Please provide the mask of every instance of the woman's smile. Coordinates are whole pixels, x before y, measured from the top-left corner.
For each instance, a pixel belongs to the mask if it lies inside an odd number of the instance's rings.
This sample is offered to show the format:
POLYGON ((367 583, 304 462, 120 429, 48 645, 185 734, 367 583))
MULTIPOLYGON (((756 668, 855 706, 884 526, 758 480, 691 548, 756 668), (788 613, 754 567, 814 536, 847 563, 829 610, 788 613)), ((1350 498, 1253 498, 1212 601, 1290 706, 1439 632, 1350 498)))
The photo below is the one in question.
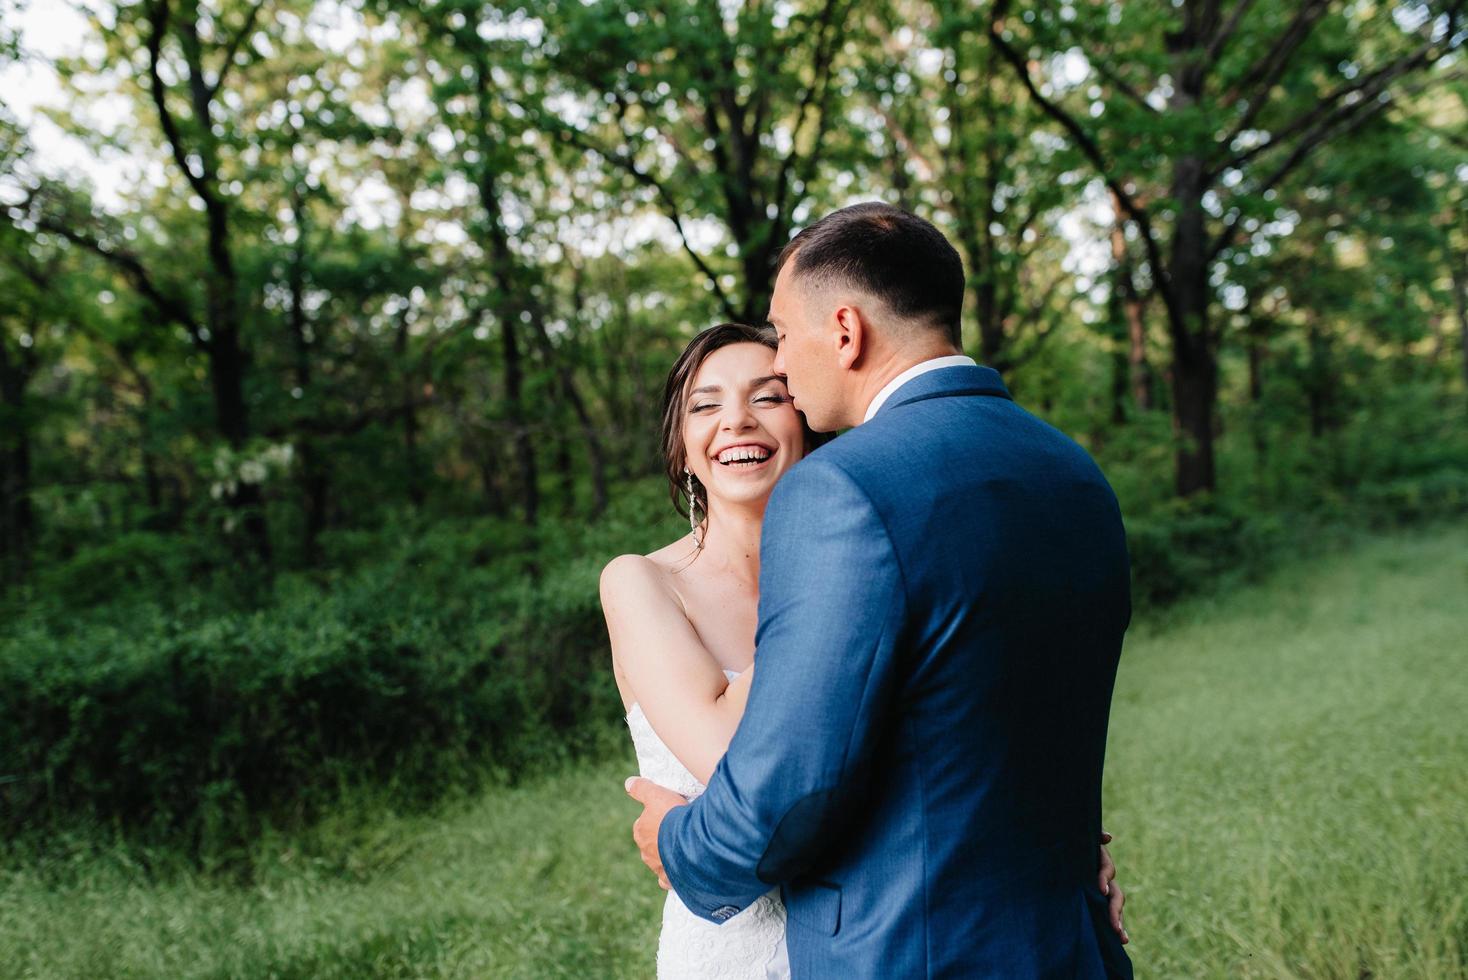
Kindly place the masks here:
POLYGON ((723 448, 712 456, 713 460, 728 469, 739 471, 751 471, 761 468, 771 460, 779 452, 776 448, 759 443, 746 442, 723 448))

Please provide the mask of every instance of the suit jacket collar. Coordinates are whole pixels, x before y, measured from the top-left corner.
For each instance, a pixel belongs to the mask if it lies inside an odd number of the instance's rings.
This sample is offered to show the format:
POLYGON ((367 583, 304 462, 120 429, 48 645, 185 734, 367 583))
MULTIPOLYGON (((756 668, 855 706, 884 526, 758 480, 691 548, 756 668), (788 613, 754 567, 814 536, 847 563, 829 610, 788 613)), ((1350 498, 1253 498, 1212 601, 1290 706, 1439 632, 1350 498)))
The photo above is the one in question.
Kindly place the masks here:
POLYGON ((1001 397, 1007 399, 1011 397, 998 372, 988 367, 975 365, 942 368, 922 374, 899 387, 877 411, 875 418, 898 406, 932 398, 968 395, 984 395, 1001 397))

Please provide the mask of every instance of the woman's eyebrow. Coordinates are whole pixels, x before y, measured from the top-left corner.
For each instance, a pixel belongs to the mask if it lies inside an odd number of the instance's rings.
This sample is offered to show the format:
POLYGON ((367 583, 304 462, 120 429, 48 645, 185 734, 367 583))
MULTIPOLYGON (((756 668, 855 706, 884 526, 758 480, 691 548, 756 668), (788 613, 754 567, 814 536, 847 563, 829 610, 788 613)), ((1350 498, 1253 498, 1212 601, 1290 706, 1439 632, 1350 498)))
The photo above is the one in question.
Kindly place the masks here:
MULTIPOLYGON (((751 390, 762 386, 770 382, 777 382, 784 383, 785 379, 777 375, 770 375, 752 379, 747 386, 751 390)), ((719 385, 708 385, 689 390, 689 396, 706 393, 721 393, 724 389, 719 385)))

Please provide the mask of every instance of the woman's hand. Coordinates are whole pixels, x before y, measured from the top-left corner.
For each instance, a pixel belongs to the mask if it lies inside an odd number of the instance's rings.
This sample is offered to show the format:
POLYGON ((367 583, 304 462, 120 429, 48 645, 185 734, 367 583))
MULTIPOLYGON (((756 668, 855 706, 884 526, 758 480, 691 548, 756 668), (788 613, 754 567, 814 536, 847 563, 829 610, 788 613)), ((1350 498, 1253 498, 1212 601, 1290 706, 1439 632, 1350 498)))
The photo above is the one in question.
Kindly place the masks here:
POLYGON ((1125 902, 1125 895, 1120 885, 1115 882, 1116 874, 1116 867, 1105 845, 1113 841, 1113 836, 1103 830, 1101 836, 1099 886, 1102 894, 1109 898, 1110 918, 1112 927, 1124 944, 1129 943, 1129 936, 1123 924, 1123 909, 1125 902))

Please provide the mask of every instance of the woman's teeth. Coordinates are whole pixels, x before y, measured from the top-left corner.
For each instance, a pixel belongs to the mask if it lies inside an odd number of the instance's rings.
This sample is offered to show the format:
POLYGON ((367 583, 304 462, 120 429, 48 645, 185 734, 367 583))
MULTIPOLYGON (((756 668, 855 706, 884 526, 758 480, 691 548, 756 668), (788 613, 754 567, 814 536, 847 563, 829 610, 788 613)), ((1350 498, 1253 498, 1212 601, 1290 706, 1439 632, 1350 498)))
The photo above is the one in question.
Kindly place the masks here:
POLYGON ((773 456, 773 452, 762 447, 749 446, 747 447, 733 447, 718 454, 718 462, 727 466, 738 466, 751 467, 764 462, 773 456))

